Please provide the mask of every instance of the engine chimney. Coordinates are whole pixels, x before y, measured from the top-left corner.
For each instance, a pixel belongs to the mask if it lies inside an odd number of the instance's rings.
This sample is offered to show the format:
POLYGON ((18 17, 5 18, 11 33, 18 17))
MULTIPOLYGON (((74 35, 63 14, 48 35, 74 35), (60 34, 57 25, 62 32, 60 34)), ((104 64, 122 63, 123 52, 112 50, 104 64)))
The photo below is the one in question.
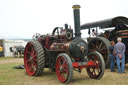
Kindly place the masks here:
POLYGON ((73 5, 73 8, 72 6, 74 13, 74 21, 75 33, 75 37, 77 38, 81 37, 80 26, 80 5, 73 5))

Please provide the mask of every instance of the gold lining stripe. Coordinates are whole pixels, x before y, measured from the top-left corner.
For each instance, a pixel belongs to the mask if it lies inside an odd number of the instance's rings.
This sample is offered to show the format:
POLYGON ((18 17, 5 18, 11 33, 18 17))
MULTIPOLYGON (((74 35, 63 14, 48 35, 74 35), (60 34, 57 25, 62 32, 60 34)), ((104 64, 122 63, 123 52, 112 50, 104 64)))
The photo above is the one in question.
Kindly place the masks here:
POLYGON ((76 9, 80 9, 80 5, 73 5, 73 7, 71 8, 76 9))

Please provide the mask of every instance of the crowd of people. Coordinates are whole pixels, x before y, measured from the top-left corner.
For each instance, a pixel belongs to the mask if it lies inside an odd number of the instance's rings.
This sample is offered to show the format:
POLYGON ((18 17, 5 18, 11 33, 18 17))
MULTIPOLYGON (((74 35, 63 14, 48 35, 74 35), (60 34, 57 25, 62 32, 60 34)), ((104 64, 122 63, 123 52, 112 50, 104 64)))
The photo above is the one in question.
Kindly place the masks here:
POLYGON ((13 46, 15 47, 10 47, 10 52, 12 52, 14 57, 18 57, 23 56, 24 52, 24 47, 22 46, 13 46))
MULTIPOLYGON (((117 72, 120 73, 125 73, 125 45, 122 41, 122 38, 118 37, 117 40, 117 41, 116 45, 114 41, 112 41, 110 42, 109 51, 110 55, 109 53, 110 61, 110 68, 111 72, 116 72, 116 71, 114 68, 115 65, 117 65, 118 72, 117 70, 117 72)), ((92 33, 91 36, 94 37, 96 36, 96 32, 95 29, 92 29, 92 33)))
POLYGON ((110 55, 109 53, 110 59, 110 66, 111 72, 115 72, 116 70, 114 68, 115 62, 116 60, 116 64, 118 69, 118 73, 125 73, 125 44, 123 43, 121 38, 119 37, 118 36, 117 41, 116 45, 114 41, 111 41, 111 44, 109 48, 110 55))

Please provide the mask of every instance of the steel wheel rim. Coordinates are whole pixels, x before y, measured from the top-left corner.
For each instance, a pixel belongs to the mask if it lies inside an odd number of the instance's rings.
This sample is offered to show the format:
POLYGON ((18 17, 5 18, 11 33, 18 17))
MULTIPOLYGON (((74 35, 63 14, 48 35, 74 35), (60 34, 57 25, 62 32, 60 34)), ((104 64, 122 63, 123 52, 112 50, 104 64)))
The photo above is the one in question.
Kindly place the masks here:
POLYGON ((64 83, 64 81, 65 83, 67 79, 69 74, 68 69, 68 65, 65 58, 61 56, 59 56, 56 62, 56 73, 57 77, 60 81, 64 83))
POLYGON ((89 76, 94 79, 98 78, 100 75, 102 71, 101 63, 96 55, 90 55, 92 56, 88 56, 89 60, 95 61, 95 66, 88 67, 86 68, 89 76))
POLYGON ((32 76, 36 73, 37 67, 37 55, 33 45, 30 43, 28 43, 25 49, 24 59, 24 63, 26 70, 27 74, 32 76))
POLYGON ((107 48, 104 43, 99 40, 97 40, 91 43, 90 44, 89 49, 90 53, 92 51, 96 51, 100 52, 103 56, 104 60, 106 64, 109 62, 109 57, 107 48))

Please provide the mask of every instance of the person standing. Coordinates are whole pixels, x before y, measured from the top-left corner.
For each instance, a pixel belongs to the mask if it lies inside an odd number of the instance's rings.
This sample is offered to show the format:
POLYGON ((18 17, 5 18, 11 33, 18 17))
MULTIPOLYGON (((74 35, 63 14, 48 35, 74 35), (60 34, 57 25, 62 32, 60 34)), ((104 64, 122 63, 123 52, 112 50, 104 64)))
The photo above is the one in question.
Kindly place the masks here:
POLYGON ((110 64, 111 72, 115 72, 114 68, 115 62, 115 55, 114 48, 115 42, 113 41, 111 41, 111 46, 110 44, 109 49, 110 55, 109 53, 110 59, 110 64))
POLYGON ((3 55, 3 48, 0 44, 0 57, 4 56, 3 55))
POLYGON ((92 37, 96 37, 96 33, 95 29, 92 29, 92 37))
POLYGON ((122 41, 121 43, 122 40, 119 36, 117 39, 118 42, 117 42, 114 47, 114 51, 116 54, 117 63, 118 73, 125 73, 124 69, 125 71, 125 45, 122 41), (120 59, 121 61, 121 66, 120 63, 120 59))

